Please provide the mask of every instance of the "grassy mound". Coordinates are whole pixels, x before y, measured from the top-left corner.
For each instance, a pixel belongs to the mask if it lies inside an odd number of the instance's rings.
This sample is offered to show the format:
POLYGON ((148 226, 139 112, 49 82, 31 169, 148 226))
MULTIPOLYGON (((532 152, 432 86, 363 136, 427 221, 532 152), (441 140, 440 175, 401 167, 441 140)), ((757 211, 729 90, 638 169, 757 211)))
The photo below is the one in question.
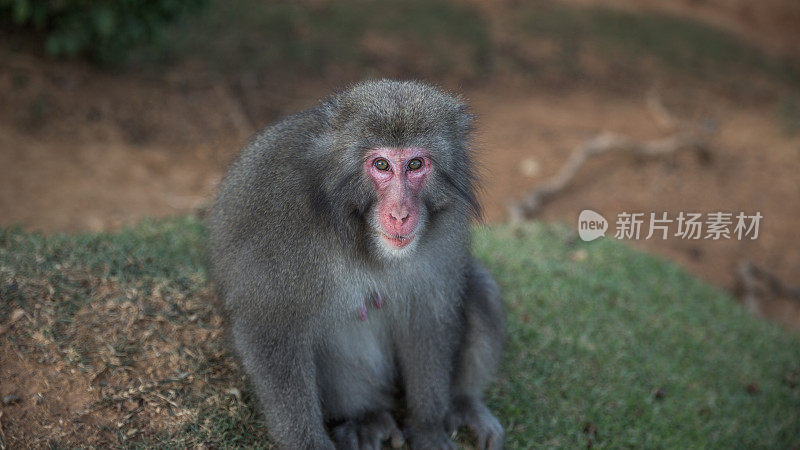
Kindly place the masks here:
POLYGON ((509 308, 510 337, 503 377, 492 392, 492 406, 499 411, 509 431, 509 447, 545 446, 574 448, 587 445, 636 448, 765 447, 788 448, 800 442, 800 393, 797 384, 800 373, 800 337, 751 316, 731 298, 712 287, 693 278, 675 266, 608 239, 583 244, 565 229, 536 226, 520 229, 508 227, 478 230, 475 248, 500 283, 509 308))
MULTIPOLYGON (((551 447, 789 447, 800 444, 800 337, 750 316, 728 296, 688 275, 672 265, 607 239, 585 244, 564 228, 531 225, 476 229, 475 250, 499 281, 509 307, 509 340, 503 372, 489 394, 489 402, 508 430, 508 448, 551 447)), ((224 349, 218 319, 209 304, 213 296, 202 267, 202 226, 193 218, 145 223, 118 233, 45 237, 9 229, 0 231, 0 394, 7 398, 0 417, 0 438, 10 447, 86 445, 235 447, 268 446, 246 383, 224 349)))

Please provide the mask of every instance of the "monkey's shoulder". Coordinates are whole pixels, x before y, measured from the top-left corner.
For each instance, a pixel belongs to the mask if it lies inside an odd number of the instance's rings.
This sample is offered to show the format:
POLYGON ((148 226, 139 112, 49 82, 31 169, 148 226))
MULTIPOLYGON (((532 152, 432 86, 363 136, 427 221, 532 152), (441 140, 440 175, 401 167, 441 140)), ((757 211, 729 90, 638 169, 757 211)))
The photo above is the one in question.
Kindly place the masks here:
POLYGON ((242 151, 241 158, 259 158, 267 160, 284 157, 295 160, 304 153, 312 149, 315 145, 315 140, 322 134, 326 124, 323 114, 317 109, 309 109, 288 116, 260 130, 254 136, 242 151))

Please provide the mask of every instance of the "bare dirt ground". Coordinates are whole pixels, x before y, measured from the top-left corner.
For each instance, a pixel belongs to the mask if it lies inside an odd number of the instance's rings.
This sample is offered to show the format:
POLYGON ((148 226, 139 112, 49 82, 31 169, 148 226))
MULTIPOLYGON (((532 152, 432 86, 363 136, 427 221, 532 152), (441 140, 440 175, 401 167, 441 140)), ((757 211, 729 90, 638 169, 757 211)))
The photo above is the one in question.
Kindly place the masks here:
POLYGON ((39 299, 36 310, 16 318, 16 328, 23 328, 23 323, 38 323, 29 338, 21 331, 14 344, 0 346, 0 377, 3 381, 0 392, 3 397, 12 395, 19 399, 0 409, 0 448, 49 448, 65 446, 71 448, 108 448, 138 437, 145 429, 149 436, 177 431, 181 426, 196 420, 203 404, 225 405, 222 411, 233 416, 248 413, 238 390, 224 391, 227 386, 241 386, 243 379, 222 345, 221 319, 213 310, 211 289, 203 289, 190 295, 170 287, 156 286, 146 293, 131 287, 122 288, 114 279, 97 279, 66 268, 64 276, 79 281, 92 292, 92 300, 82 305, 57 338, 53 336, 54 323, 59 321, 63 290, 58 291, 45 280, 26 280, 18 287, 27 295, 34 295, 39 299), (223 385, 222 391, 207 398, 204 404, 192 403, 188 398, 211 391, 210 385, 223 385), (145 311, 160 311, 156 315, 145 311))

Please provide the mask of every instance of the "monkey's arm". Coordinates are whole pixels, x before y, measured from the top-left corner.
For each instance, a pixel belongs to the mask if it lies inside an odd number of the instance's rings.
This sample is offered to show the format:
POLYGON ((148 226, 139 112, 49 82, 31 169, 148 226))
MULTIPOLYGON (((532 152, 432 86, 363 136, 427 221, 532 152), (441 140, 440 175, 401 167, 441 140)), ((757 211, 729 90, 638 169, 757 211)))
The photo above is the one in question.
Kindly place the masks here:
POLYGON ((230 326, 230 337, 259 399, 270 436, 283 449, 333 449, 333 444, 325 431, 316 382, 316 371, 308 324, 313 312, 301 305, 284 284, 285 279, 277 276, 269 277, 269 267, 276 267, 263 249, 251 247, 247 252, 238 252, 239 257, 229 265, 220 267, 228 271, 224 299, 230 326))
POLYGON ((248 374, 260 400, 271 437, 285 449, 320 449, 335 448, 325 431, 317 391, 315 367, 309 342, 301 336, 268 323, 253 323, 252 318, 239 317, 233 324, 232 330, 233 340, 241 357, 243 365, 248 374))
POLYGON ((452 363, 454 356, 454 340, 458 325, 439 322, 429 317, 413 324, 402 340, 399 350, 400 365, 405 386, 406 400, 409 409, 410 417, 406 431, 406 436, 412 448, 426 448, 447 449, 456 448, 445 432, 444 421, 450 402, 450 390, 452 363))

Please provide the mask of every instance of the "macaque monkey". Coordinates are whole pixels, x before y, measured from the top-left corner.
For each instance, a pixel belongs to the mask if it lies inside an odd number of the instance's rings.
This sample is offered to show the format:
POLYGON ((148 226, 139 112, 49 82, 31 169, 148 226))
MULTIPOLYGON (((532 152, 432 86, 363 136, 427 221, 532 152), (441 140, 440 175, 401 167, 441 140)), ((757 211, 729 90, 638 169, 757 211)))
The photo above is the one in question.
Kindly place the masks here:
POLYGON ((470 252, 469 223, 479 212, 469 137, 473 119, 461 101, 433 87, 416 82, 382 80, 363 82, 328 98, 314 108, 293 115, 262 131, 245 147, 225 178, 208 220, 211 273, 219 291, 233 345, 258 397, 270 435, 281 449, 380 448, 386 441, 397 447, 405 442, 413 449, 455 449, 450 434, 460 426, 469 429, 479 449, 502 449, 503 428, 483 402, 482 395, 501 359, 506 317, 496 282, 470 252))

